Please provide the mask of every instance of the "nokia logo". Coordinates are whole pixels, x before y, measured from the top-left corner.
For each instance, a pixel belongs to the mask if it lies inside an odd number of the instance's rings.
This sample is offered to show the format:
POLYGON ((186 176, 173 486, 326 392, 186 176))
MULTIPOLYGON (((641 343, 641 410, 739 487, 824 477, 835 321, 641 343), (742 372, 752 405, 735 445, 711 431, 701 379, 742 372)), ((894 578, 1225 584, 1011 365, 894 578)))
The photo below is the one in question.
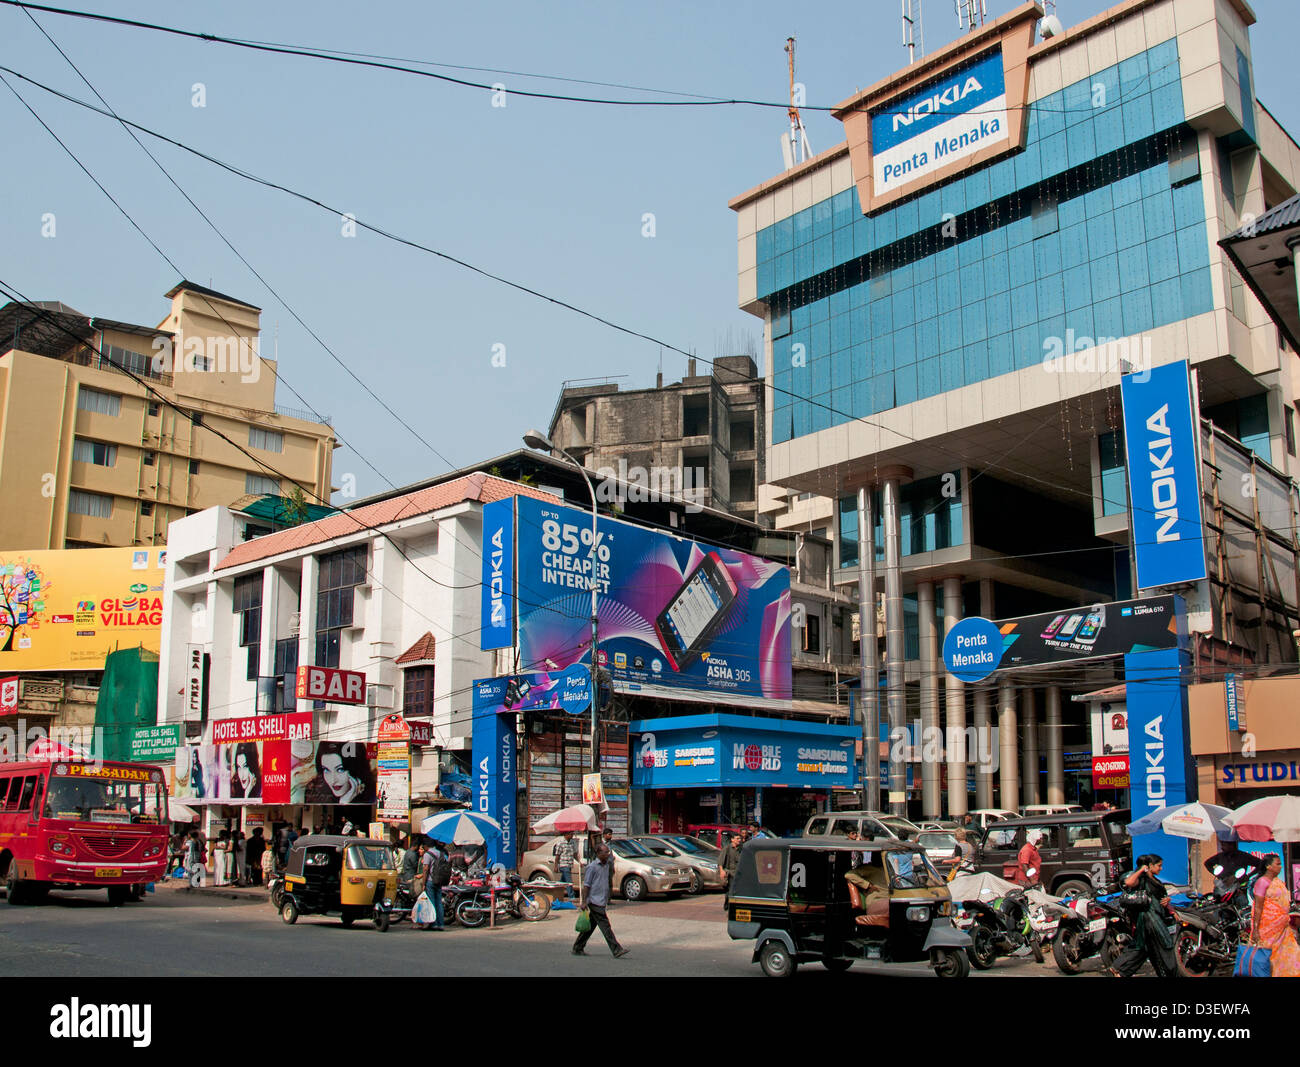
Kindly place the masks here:
POLYGON ((1151 497, 1155 518, 1161 522, 1156 533, 1157 544, 1180 541, 1180 534, 1174 527, 1179 518, 1178 512, 1177 487, 1172 466, 1173 444, 1167 421, 1169 405, 1164 404, 1146 419, 1146 427, 1151 434, 1160 436, 1148 442, 1149 458, 1151 465, 1151 497))
POLYGON ((913 104, 907 111, 893 115, 893 129, 896 133, 901 126, 910 126, 916 119, 937 113, 942 110, 954 106, 970 93, 981 91, 982 87, 979 81, 973 76, 968 76, 964 83, 950 85, 941 92, 925 98, 913 104))
POLYGON ((484 756, 479 765, 480 777, 479 803, 478 805, 480 813, 486 815, 490 814, 490 806, 489 787, 491 779, 489 768, 489 756, 484 756))
POLYGON ((1147 738, 1145 745, 1145 776, 1147 800, 1153 809, 1164 805, 1167 792, 1166 784, 1165 747, 1162 730, 1162 716, 1158 716, 1144 727, 1147 738))
POLYGON ((490 591, 491 600, 490 615, 492 626, 499 627, 507 625, 504 601, 504 589, 503 566, 504 560, 503 529, 499 527, 492 533, 491 542, 494 547, 490 555, 491 576, 490 591))

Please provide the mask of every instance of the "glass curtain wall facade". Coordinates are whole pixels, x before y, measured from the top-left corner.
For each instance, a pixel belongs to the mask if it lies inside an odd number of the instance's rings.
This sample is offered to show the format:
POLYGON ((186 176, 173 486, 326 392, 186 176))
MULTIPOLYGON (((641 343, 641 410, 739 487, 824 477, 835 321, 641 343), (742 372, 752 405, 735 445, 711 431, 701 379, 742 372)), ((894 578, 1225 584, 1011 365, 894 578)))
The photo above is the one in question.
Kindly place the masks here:
POLYGON ((1211 310, 1212 300, 1204 195, 1194 135, 1184 122, 1177 44, 1172 39, 1029 104, 1026 148, 868 218, 861 214, 857 191, 850 189, 756 232, 757 296, 770 305, 774 382, 772 440, 775 444, 1043 362, 1059 343, 1067 352, 1089 348, 1096 339, 1126 337, 1211 310))

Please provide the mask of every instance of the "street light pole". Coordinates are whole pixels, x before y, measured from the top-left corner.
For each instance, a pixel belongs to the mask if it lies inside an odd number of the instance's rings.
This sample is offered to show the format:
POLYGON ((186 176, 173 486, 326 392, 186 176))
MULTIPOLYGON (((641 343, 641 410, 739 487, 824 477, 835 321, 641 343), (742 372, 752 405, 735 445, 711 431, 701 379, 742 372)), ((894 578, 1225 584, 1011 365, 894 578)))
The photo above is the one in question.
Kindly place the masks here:
POLYGON ((585 467, 566 451, 556 445, 540 431, 530 430, 522 438, 528 447, 538 450, 557 453, 576 467, 586 484, 591 499, 592 521, 590 585, 591 591, 591 702, 590 708, 591 746, 589 768, 591 773, 597 773, 599 769, 598 714, 599 688, 598 639, 598 593, 597 570, 598 561, 597 500, 593 484, 585 467))

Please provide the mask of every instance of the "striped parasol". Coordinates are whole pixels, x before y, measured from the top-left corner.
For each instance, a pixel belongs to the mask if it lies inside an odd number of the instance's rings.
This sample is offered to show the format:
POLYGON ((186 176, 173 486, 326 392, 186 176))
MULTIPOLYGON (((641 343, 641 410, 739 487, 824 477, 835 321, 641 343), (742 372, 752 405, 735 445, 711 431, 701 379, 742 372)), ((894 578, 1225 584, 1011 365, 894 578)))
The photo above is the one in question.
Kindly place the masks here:
POLYGON ((1283 795, 1266 797, 1246 803, 1223 818, 1223 822, 1232 828, 1242 841, 1262 841, 1293 842, 1300 841, 1300 797, 1283 795))
POLYGON ((421 823, 421 832, 435 841, 463 845, 479 845, 502 835, 502 829, 497 821, 488 816, 465 810, 453 810, 430 816, 421 823))

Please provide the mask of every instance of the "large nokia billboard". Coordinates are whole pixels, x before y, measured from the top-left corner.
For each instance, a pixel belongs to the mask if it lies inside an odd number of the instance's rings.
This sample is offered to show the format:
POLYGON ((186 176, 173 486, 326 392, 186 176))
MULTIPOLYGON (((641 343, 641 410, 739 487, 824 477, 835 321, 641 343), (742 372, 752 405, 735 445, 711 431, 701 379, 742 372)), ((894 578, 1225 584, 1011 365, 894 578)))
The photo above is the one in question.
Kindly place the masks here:
POLYGON ((515 505, 515 561, 498 566, 484 553, 484 647, 496 647, 494 618, 515 618, 520 669, 559 671, 575 662, 590 661, 590 585, 593 565, 597 584, 599 658, 620 691, 752 706, 787 707, 791 696, 789 568, 736 550, 715 547, 613 519, 600 518, 593 552, 590 512, 519 496, 515 505), (489 584, 499 573, 514 574, 513 602, 498 609, 489 584))

